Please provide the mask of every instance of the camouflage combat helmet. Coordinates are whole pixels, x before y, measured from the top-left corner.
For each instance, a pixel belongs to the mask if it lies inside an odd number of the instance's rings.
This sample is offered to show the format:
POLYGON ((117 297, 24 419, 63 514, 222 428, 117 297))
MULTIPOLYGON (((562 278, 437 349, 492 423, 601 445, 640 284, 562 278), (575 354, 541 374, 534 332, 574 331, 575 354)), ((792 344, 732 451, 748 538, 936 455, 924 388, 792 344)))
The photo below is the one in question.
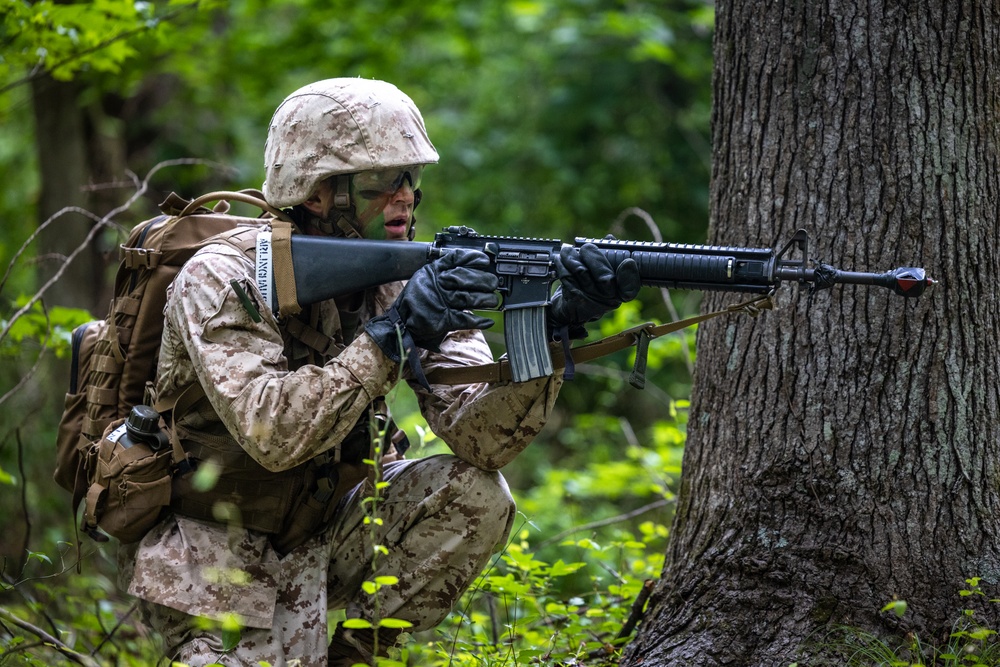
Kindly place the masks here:
POLYGON ((320 182, 331 176, 438 162, 438 154, 428 137, 421 114, 411 99, 396 87, 386 82, 356 78, 335 78, 312 83, 290 94, 276 110, 270 123, 265 150, 265 180, 263 192, 268 203, 280 209, 300 204, 310 197, 320 182))

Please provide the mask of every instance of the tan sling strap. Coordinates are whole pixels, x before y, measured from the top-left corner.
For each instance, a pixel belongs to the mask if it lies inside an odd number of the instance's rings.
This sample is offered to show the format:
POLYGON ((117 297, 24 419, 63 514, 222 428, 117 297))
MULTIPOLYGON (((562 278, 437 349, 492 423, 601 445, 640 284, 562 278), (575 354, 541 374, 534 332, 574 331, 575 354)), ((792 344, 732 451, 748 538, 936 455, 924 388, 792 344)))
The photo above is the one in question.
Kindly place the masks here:
POLYGON ((205 194, 193 200, 178 214, 184 216, 194 213, 200 206, 213 201, 238 201, 256 206, 270 214, 275 219, 271 222, 272 232, 273 265, 275 284, 279 306, 279 314, 284 317, 295 315, 301 311, 301 306, 298 304, 291 258, 291 236, 294 230, 291 218, 283 211, 272 206, 263 199, 262 192, 252 190, 218 191, 205 194))
POLYGON ((288 318, 298 314, 302 309, 298 302, 292 265, 291 246, 291 238, 293 230, 291 223, 282 221, 275 221, 272 225, 272 242, 273 266, 280 316, 288 318))
MULTIPOLYGON (((774 309, 773 292, 717 311, 661 325, 645 323, 592 343, 570 349, 572 364, 584 363, 633 346, 637 347, 636 362, 629 382, 640 390, 645 384, 646 353, 649 341, 725 314, 742 313, 755 317, 765 310, 774 309)), ((495 363, 476 366, 445 368, 437 368, 427 374, 427 379, 430 384, 458 385, 485 382, 511 381, 510 365, 506 359, 495 363)), ((561 343, 549 343, 554 368, 559 369, 567 366, 561 343)))
MULTIPOLYGON (((336 356, 345 348, 332 338, 324 334, 314 327, 306 324, 294 316, 286 316, 282 313, 283 318, 282 325, 289 334, 311 350, 321 355, 324 361, 316 365, 322 365, 326 359, 336 356)), ((220 240, 243 253, 252 259, 256 248, 256 237, 259 230, 247 227, 246 230, 226 235, 220 240)), ((272 252, 275 258, 276 273, 279 264, 288 268, 288 273, 284 277, 276 275, 276 283, 280 286, 283 281, 291 283, 294 289, 294 277, 291 270, 290 239, 280 252, 285 253, 284 260, 279 259, 279 245, 272 231, 272 252)), ((236 281, 231 285, 253 318, 256 310, 236 281)), ((274 223, 291 232, 291 226, 282 222, 272 223, 272 230, 276 230, 274 223)), ((279 302, 283 302, 279 287, 279 302)), ((293 294, 293 303, 297 303, 293 294)))

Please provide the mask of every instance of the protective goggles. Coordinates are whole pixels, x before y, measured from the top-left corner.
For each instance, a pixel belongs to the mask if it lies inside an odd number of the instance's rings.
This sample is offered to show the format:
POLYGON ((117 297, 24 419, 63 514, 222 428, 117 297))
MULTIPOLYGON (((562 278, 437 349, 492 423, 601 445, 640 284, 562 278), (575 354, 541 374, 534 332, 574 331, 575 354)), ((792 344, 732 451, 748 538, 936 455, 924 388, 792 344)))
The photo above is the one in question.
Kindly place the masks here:
POLYGON ((419 188, 423 169, 423 165, 410 165, 396 168, 361 172, 354 175, 352 185, 356 194, 365 199, 372 200, 387 194, 393 194, 401 188, 404 182, 408 182, 411 188, 415 190, 419 188))

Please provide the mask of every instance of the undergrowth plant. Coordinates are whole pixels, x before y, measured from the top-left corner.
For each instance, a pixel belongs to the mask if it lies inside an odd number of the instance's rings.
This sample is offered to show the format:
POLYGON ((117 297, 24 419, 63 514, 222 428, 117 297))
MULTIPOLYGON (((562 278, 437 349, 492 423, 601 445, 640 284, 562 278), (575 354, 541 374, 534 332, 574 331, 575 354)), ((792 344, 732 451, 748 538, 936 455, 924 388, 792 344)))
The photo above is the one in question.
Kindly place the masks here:
MULTIPOLYGON (((941 645, 930 644, 915 633, 910 633, 901 641, 892 641, 854 627, 838 626, 824 640, 808 647, 819 656, 813 661, 794 663, 789 667, 803 667, 835 664, 844 667, 1000 667, 1000 638, 996 629, 989 627, 990 623, 981 621, 975 609, 965 608, 960 613, 946 642, 941 645)), ((980 586, 981 576, 964 580, 968 587, 958 590, 959 597, 976 599, 989 605, 997 605, 1000 611, 1000 599, 989 599, 980 586)), ((891 612, 901 617, 908 611, 908 604, 903 600, 893 600, 882 608, 881 612, 891 612)))
POLYGON ((580 560, 552 562, 539 558, 528 541, 532 531, 524 527, 469 589, 450 616, 434 632, 418 634, 409 649, 412 664, 463 667, 539 664, 560 665, 616 663, 621 649, 637 623, 654 578, 658 576, 663 564, 664 541, 668 530, 663 525, 649 521, 641 524, 638 536, 623 531, 617 538, 601 544, 591 538, 564 541, 560 546, 564 552, 575 552, 580 560), (567 594, 562 583, 566 577, 585 573, 589 588, 567 594))

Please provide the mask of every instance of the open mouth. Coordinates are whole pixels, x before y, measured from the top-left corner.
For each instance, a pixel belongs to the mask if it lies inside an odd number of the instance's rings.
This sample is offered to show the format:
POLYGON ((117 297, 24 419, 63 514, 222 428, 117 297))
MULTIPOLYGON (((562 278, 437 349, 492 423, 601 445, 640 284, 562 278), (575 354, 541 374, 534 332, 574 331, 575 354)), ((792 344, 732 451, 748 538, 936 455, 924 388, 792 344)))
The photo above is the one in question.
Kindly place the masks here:
POLYGON ((392 237, 400 238, 405 236, 406 232, 407 218, 398 218, 400 219, 387 220, 384 226, 387 236, 392 237))

